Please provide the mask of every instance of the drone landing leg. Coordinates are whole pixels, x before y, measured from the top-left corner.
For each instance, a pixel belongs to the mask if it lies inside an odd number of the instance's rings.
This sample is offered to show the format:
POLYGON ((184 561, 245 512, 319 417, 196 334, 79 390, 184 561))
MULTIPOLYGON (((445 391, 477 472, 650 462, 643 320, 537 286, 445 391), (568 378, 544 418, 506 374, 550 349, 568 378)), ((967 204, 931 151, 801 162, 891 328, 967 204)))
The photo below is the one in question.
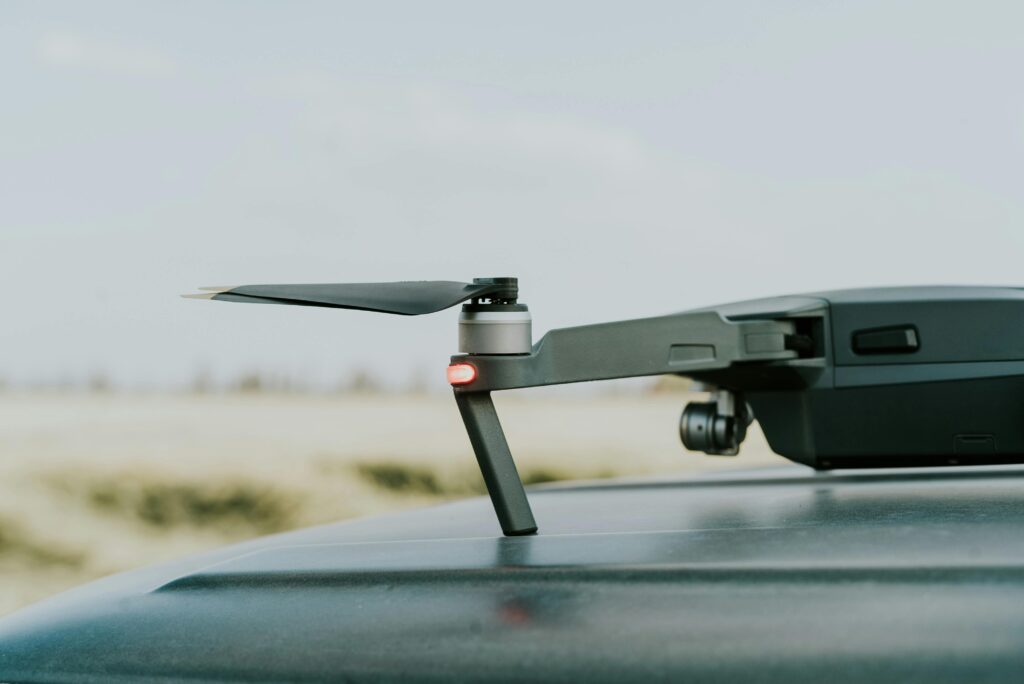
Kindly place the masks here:
POLYGON ((528 535, 536 532, 537 526, 505 437, 489 392, 455 392, 455 398, 477 459, 486 485, 502 529, 506 536, 528 535))

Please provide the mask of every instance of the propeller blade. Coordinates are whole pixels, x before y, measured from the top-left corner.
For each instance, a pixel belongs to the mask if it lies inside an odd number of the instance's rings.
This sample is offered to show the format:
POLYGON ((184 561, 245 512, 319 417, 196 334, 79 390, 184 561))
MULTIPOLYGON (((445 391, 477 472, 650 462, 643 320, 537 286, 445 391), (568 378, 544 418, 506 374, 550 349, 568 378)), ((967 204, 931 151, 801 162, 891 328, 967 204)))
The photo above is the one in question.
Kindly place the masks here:
POLYGON ((207 292, 184 297, 248 303, 262 303, 315 306, 361 310, 403 315, 421 315, 443 310, 470 299, 494 296, 515 301, 517 294, 517 281, 513 278, 488 278, 469 283, 446 281, 420 281, 375 283, 252 285, 233 287, 217 287, 199 288, 207 292))

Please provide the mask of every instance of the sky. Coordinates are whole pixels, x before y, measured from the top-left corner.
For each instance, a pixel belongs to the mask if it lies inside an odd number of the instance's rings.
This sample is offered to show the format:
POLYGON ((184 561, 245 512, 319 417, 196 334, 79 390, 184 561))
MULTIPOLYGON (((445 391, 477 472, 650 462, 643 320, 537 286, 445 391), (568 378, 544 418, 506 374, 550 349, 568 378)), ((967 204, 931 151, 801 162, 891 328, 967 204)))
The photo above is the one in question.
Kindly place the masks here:
POLYGON ((397 386, 415 377, 443 387, 443 369, 455 348, 457 309, 419 318, 293 307, 250 307, 177 298, 201 285, 289 282, 356 282, 517 275, 538 336, 549 328, 667 313, 736 299, 857 286, 952 283, 1024 285, 1024 91, 1022 84, 1024 5, 1018 2, 418 2, 7 2, 0 4, 0 358, 0 378, 14 384, 79 380, 101 373, 125 387, 181 387, 203 372, 222 382, 255 369, 328 386, 362 368, 397 386))

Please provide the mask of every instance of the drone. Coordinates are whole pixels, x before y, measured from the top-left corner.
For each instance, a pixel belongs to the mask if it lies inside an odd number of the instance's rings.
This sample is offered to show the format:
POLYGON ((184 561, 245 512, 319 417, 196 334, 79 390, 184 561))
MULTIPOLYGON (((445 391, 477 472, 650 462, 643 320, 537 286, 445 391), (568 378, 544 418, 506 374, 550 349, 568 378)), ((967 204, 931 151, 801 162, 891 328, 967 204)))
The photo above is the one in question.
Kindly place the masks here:
POLYGON ((210 289, 187 297, 236 302, 330 307, 411 316, 429 314, 463 304, 458 324, 458 354, 451 357, 446 373, 503 533, 508 536, 534 534, 538 529, 491 396, 494 391, 643 376, 672 375, 688 377, 710 392, 710 401, 691 402, 684 408, 678 429, 685 448, 711 455, 736 455, 755 416, 773 452, 816 469, 1024 463, 1024 288, 954 286, 857 289, 757 299, 660 316, 550 330, 534 344, 529 308, 520 301, 517 277, 475 278, 472 283, 439 281, 297 285, 254 285, 210 289))

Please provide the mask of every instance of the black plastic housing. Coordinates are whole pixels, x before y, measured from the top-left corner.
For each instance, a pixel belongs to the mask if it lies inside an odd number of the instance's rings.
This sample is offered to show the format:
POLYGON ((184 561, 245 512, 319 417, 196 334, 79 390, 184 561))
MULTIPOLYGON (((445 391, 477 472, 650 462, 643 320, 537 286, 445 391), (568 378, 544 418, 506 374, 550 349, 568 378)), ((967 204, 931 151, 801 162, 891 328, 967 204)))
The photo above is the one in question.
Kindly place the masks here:
MULTIPOLYGON (((809 315, 820 320, 817 332, 821 357, 765 364, 755 368, 693 373, 693 377, 744 392, 774 452, 819 469, 836 468, 1004 463, 1024 461, 1024 295, 1018 288, 921 287, 843 291, 810 295, 821 300, 822 309, 809 315), (903 348, 857 349, 864 331, 913 331, 887 339, 910 340, 903 348)), ((737 319, 760 318, 771 299, 723 308, 737 319)), ((775 320, 788 318, 793 312, 779 311, 770 316, 775 320)))

